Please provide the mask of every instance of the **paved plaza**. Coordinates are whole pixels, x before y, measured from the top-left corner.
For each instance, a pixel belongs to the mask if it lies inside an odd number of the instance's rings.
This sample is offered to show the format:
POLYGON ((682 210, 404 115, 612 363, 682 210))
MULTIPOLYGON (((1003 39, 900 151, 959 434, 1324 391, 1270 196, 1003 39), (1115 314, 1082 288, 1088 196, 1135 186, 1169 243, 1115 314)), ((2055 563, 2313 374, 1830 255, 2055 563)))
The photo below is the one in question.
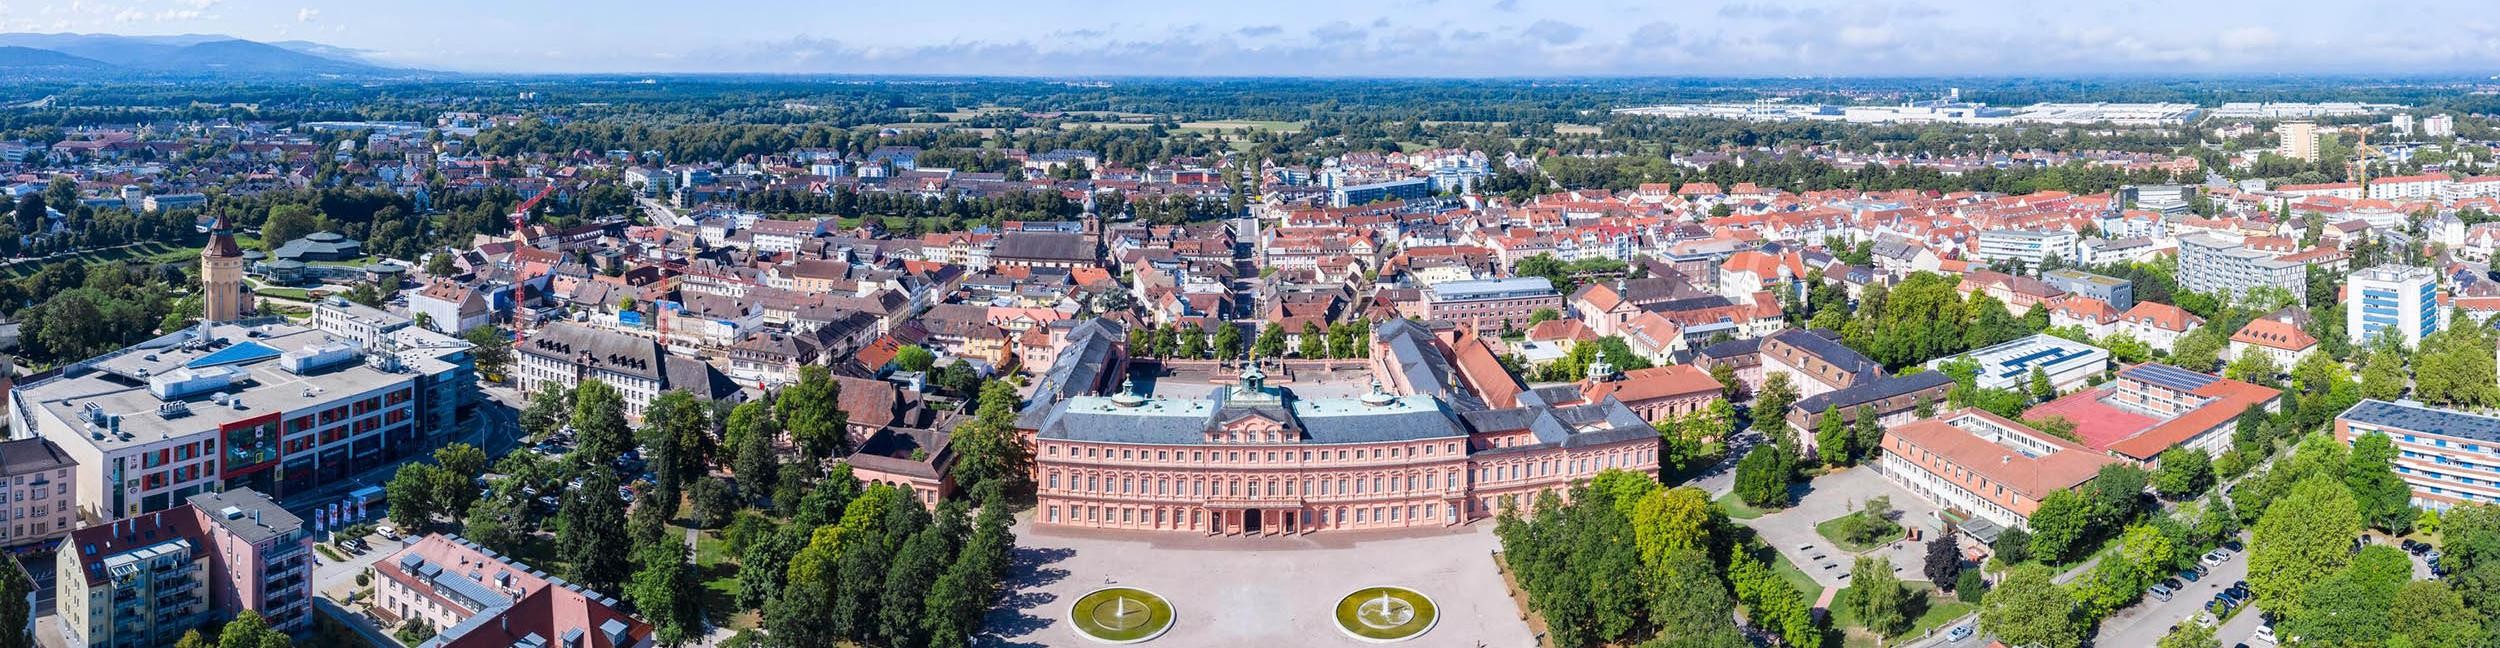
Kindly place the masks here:
POLYGON ((1087 592, 1112 585, 1150 590, 1173 603, 1177 622, 1167 634, 1141 645, 1201 647, 1243 646, 1352 647, 1377 645, 1350 639, 1334 626, 1333 607, 1344 594, 1372 585, 1396 585, 1422 592, 1437 604, 1442 615, 1436 628, 1404 646, 1530 648, 1535 639, 1509 598, 1490 554, 1499 544, 1490 521, 1463 528, 1430 532, 1324 532, 1308 536, 1243 538, 1034 528, 1029 519, 1019 522, 1016 559, 1005 604, 992 612, 981 646, 1102 646, 1076 634, 1065 619, 1070 602, 1087 592))
POLYGON ((1813 529, 1816 524, 1844 515, 1867 499, 1887 495, 1898 516, 1894 519, 1906 529, 1921 529, 1921 542, 1897 541, 1863 555, 1888 557, 1904 580, 1924 580, 1924 542, 1942 531, 1944 524, 1935 518, 1936 507, 1882 477, 1870 467, 1857 467, 1816 478, 1793 507, 1755 519, 1740 521, 1756 530, 1763 541, 1778 550, 1793 564, 1827 587, 1846 586, 1843 577, 1851 571, 1856 555, 1841 551, 1813 529))

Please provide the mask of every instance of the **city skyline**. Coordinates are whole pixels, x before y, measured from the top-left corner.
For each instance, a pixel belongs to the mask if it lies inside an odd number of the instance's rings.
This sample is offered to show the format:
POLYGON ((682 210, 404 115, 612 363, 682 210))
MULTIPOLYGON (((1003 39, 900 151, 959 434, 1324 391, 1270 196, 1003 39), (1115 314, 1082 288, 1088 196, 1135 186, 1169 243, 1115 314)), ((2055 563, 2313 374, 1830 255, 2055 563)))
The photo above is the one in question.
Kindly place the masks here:
POLYGON ((778 0, 754 3, 737 12, 684 11, 680 6, 635 1, 603 6, 595 17, 561 4, 452 0, 416 9, 300 0, 74 0, 0 9, 0 32, 61 32, 136 35, 216 34, 266 42, 309 41, 353 51, 370 62, 415 69, 493 73, 779 73, 1076 76, 1562 77, 1566 76, 1920 76, 2242 74, 2487 74, 2500 68, 2500 24, 2473 15, 2415 23, 2402 32, 2354 33, 2325 26, 2371 24, 2384 18, 2386 5, 2236 1, 2167 6, 2138 1, 2096 1, 2048 7, 1999 3, 1728 2, 1679 6, 1599 0, 1401 0, 1348 6, 1300 0, 1178 9, 1129 0, 1082 4, 970 2, 828 8, 778 0))

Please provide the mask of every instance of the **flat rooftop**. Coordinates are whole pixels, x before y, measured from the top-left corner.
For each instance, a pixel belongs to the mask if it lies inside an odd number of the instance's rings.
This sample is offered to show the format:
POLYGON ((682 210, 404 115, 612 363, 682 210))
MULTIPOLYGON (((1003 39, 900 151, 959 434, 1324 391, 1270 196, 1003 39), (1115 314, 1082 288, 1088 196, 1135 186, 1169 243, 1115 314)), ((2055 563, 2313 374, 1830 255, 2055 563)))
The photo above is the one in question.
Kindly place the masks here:
POLYGON ((2135 436, 2161 422, 2152 416, 2106 403, 2101 400, 2109 394, 2109 388, 2093 388, 2074 393, 2034 407, 2024 413, 2025 420, 2037 420, 2050 416, 2059 416, 2075 423, 2075 432, 2084 446, 2096 451, 2104 451, 2118 442, 2135 436))
POLYGON ((2342 420, 2392 429, 2494 443, 2500 443, 2500 418, 2429 407, 2416 403, 2406 402, 2402 403, 2371 399, 2360 401, 2337 417, 2342 420))
POLYGON ((348 394, 361 393, 408 381, 416 374, 410 371, 389 372, 369 365, 360 357, 300 375, 281 367, 283 355, 343 342, 313 329, 287 324, 217 324, 186 329, 68 368, 60 376, 19 386, 15 397, 60 425, 47 430, 105 431, 100 440, 93 433, 47 434, 56 444, 84 443, 108 452, 218 428, 222 424, 327 403, 348 394), (161 400, 150 386, 151 379, 200 374, 230 374, 229 384, 161 400), (91 411, 118 423, 119 435, 110 433, 111 424, 93 427, 88 421, 91 411), (222 393, 228 404, 215 402, 222 393))

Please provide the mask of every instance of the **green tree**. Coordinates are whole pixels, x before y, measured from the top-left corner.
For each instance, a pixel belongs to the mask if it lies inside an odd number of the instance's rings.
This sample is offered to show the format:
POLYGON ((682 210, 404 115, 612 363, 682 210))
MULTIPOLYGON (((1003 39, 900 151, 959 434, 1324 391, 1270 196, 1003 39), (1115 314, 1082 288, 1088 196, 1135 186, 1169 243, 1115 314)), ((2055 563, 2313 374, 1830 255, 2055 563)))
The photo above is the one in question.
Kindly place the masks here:
POLYGON ((2328 475, 2313 475, 2293 485, 2283 499, 2268 507, 2254 529, 2250 547, 2249 578, 2252 590, 2269 608, 2297 617, 2307 589, 2350 561, 2349 548, 2363 526, 2358 507, 2348 489, 2328 475))
POLYGON ((0 648, 33 648, 36 644, 33 637, 24 631, 34 620, 28 597, 33 594, 35 586, 24 569, 13 566, 0 567, 0 628, 8 629, 0 632, 0 648))
POLYGON ((2213 648, 2219 646, 2215 626, 2200 622, 2180 623, 2157 642, 2156 648, 2213 648))
POLYGON ((1299 338, 1297 355, 1302 358, 1309 359, 1323 359, 1329 357, 1327 350, 1325 334, 1316 323, 1306 322, 1299 338))
POLYGON ((648 453, 647 460, 664 513, 673 514, 686 483, 706 475, 712 448, 718 444, 711 436, 710 405, 684 390, 669 390, 655 397, 646 409, 638 440, 648 453))
POLYGON ((1815 437, 1817 457, 1826 465, 1835 466, 1847 465, 1852 454, 1851 445, 1853 441, 1836 405, 1829 406, 1820 414, 1815 437))
POLYGON ((780 435, 779 421, 773 416, 768 401, 760 399, 741 403, 732 409, 726 421, 723 446, 730 459, 731 468, 740 483, 755 492, 767 489, 778 482, 780 462, 774 440, 780 435))
POLYGON ((2026 565, 2015 569, 1982 600, 1980 615, 1981 623, 1985 630, 2007 645, 2047 648, 2079 648, 2089 628, 2079 617, 2077 605, 2067 588, 2053 582, 2048 568, 2035 565, 2026 565))
POLYGON ((2359 507, 2365 524, 2393 533, 2408 532, 2416 515, 2410 503, 2411 489, 2395 472, 2395 460, 2399 453, 2391 439, 2383 433, 2359 434, 2353 439, 2349 462, 2343 479, 2359 507))
POLYGON ((1793 455, 1776 445, 1758 445, 1752 449, 1738 462, 1735 478, 1735 491, 1739 498, 1750 506, 1774 508, 1783 508, 1790 504, 1789 479, 1794 472, 1793 455))
POLYGON ((1240 326, 1231 322, 1221 323, 1213 336, 1213 348, 1217 358, 1222 359, 1232 359, 1239 358, 1244 350, 1243 332, 1240 326))
POLYGON ((557 553, 560 562, 569 566, 571 579, 593 589, 613 592, 629 576, 632 565, 624 548, 631 546, 626 529, 626 510, 618 495, 618 484, 611 470, 594 469, 584 471, 581 486, 564 494, 558 513, 557 553))
POLYGON ((2482 640, 2482 622, 2445 581, 2411 581, 2400 588, 2387 612, 2389 628, 2415 646, 2461 646, 2474 645, 2482 640))
POLYGON ((2081 495, 2073 491, 2056 491, 2041 500, 2031 518, 2032 535, 2029 553, 2049 562, 2064 562, 2082 549, 2092 524, 2092 505, 2081 495))
POLYGON ((531 395, 527 407, 520 413, 519 424, 529 439, 542 439, 565 424, 572 407, 572 390, 548 388, 531 395))
POLYGON ((1281 326, 1273 323, 1265 323, 1260 326, 1259 333, 1253 346, 1253 355, 1262 358, 1278 358, 1283 356, 1285 352, 1285 335, 1281 326))
POLYGON ((2256 347, 2250 347, 2226 368, 2226 377, 2266 386, 2278 386, 2281 369, 2271 353, 2256 347))
POLYGON ((1019 400, 1015 388, 1007 383, 993 381, 984 385, 979 396, 979 405, 975 417, 956 429, 953 442, 957 457, 954 474, 960 486, 968 490, 993 480, 1017 486, 1029 475, 1029 462, 1022 445, 1015 437, 1014 418, 1019 400))
POLYGON ((2153 476, 2154 487, 2163 497, 2175 500, 2184 500, 2199 496, 2214 483, 2214 476, 2210 458, 2203 451, 2182 447, 2174 447, 2161 453, 2157 458, 2157 467, 2153 476))
POLYGON ((1750 412, 1754 430, 1774 439, 1783 438, 1786 434, 1786 423, 1784 417, 1790 407, 1800 397, 1786 372, 1771 372, 1758 392, 1750 412))
POLYGON ((810 456, 818 458, 849 454, 848 414, 839 408, 841 387, 823 365, 809 365, 801 368, 799 380, 776 397, 776 412, 781 415, 781 424, 810 456))
POLYGON ((633 445, 629 426, 625 418, 625 403, 622 394, 613 387, 597 379, 583 379, 575 390, 573 413, 570 420, 575 430, 577 446, 571 455, 581 462, 593 465, 602 465, 620 456, 633 445))
POLYGON ((936 355, 927 348, 917 345, 905 345, 898 349, 892 361, 895 366, 903 371, 922 372, 927 372, 935 365, 936 355))
POLYGON ((688 560, 684 543, 670 540, 640 546, 634 550, 634 561, 638 567, 624 589, 625 598, 631 602, 642 617, 654 625, 656 643, 666 646, 683 645, 701 634, 701 613, 694 593, 701 591, 688 560))
POLYGON ((242 610, 220 630, 218 648, 287 648, 293 645, 293 640, 283 632, 271 627, 256 610, 242 610))
POLYGON ((1860 556, 1853 566, 1848 602, 1857 619, 1869 630, 1880 636, 1889 637, 1897 636, 1908 629, 1912 620, 1908 614, 1911 594, 1895 574, 1888 558, 1860 556))
POLYGON ((2381 645, 2391 634, 2389 622, 2391 609, 2405 583, 2411 581, 2412 559, 2402 551, 2387 546, 2370 546, 2355 554, 2350 564, 2308 587, 2302 595, 2297 614, 2289 615, 2281 630, 2286 634, 2324 645, 2349 646, 2381 645))
POLYGON ((440 476, 445 474, 439 466, 415 462, 401 464, 385 487, 385 500, 391 516, 412 531, 430 525, 434 516, 446 512, 438 503, 438 486, 443 480, 440 476))

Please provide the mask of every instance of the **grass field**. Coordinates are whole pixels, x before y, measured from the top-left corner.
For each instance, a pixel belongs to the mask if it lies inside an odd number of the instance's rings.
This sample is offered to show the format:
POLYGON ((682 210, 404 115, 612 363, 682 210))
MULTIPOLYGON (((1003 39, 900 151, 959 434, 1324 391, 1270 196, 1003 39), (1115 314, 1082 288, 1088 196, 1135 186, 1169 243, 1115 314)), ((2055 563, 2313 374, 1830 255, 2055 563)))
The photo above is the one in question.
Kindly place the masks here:
POLYGON ((299 301, 309 301, 310 293, 307 289, 287 287, 261 287, 253 289, 253 294, 262 296, 299 301))
POLYGON ((1748 505, 1734 493, 1717 498, 1714 502, 1722 512, 1732 519, 1743 520, 1748 520, 1762 517, 1766 512, 1748 505))
MULTIPOLYGON (((108 262, 186 263, 197 261, 201 249, 196 245, 185 245, 163 242, 152 241, 108 250, 60 255, 52 258, 51 263, 74 258, 92 263, 108 262)), ((40 270, 47 262, 23 261, 0 268, 0 277, 18 278, 30 275, 40 270)))
POLYGON ((1768 561, 1773 572, 1793 587, 1797 588, 1810 599, 1819 597, 1824 587, 1801 569, 1787 560, 1783 554, 1766 548, 1761 552, 1768 561))
POLYGON ((1868 544, 1849 541, 1841 530, 1857 513, 1852 513, 1817 523, 1814 527, 1817 533, 1845 551, 1856 553, 1864 552, 1881 546, 1899 538, 1902 532, 1896 527, 1896 531, 1883 542, 1868 544))
MULTIPOLYGON (((717 531, 698 531, 695 535, 695 550, 692 557, 698 579, 702 587, 699 604, 709 619, 728 619, 722 625, 736 629, 754 628, 759 620, 755 615, 742 611, 736 602, 741 587, 738 576, 741 566, 736 563, 736 557, 730 554, 725 541, 717 531)), ((671 538, 682 538, 686 532, 686 527, 670 525, 667 532, 671 538)))

